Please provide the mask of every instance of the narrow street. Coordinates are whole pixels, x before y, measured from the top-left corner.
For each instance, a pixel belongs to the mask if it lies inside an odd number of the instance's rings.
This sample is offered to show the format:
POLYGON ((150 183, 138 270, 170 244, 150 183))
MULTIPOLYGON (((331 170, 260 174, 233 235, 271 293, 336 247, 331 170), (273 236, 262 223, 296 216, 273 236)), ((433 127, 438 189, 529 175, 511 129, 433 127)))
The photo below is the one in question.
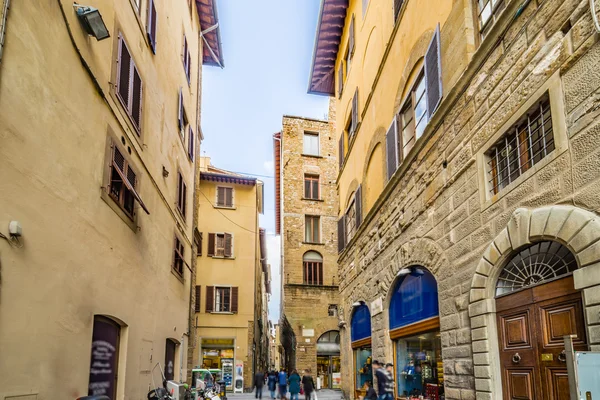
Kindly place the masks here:
MULTIPOLYGON (((338 390, 323 389, 316 392, 318 397, 311 400, 341 400, 343 397, 342 392, 338 390)), ((234 394, 228 394, 226 398, 233 400, 255 400, 255 394, 253 391, 252 393, 234 394)), ((262 399, 265 400, 271 400, 270 393, 264 389, 262 399)), ((298 400, 306 400, 305 395, 300 395, 298 400)), ((287 399, 290 400, 289 392, 287 399)))

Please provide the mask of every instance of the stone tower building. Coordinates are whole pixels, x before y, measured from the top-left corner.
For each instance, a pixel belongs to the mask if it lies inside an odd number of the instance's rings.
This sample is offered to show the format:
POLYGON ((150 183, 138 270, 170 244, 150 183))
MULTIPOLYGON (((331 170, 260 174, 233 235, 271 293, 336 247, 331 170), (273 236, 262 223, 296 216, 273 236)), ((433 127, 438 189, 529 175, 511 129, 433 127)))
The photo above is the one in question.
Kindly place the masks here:
POLYGON ((333 122, 284 115, 282 132, 275 135, 277 198, 276 212, 280 225, 282 249, 282 286, 281 341, 285 349, 286 359, 282 363, 285 368, 302 370, 310 368, 314 377, 319 378, 322 387, 339 387, 340 372, 338 318, 338 290, 339 280, 337 270, 337 203, 335 182, 338 170, 337 166, 336 143, 333 136, 333 122))

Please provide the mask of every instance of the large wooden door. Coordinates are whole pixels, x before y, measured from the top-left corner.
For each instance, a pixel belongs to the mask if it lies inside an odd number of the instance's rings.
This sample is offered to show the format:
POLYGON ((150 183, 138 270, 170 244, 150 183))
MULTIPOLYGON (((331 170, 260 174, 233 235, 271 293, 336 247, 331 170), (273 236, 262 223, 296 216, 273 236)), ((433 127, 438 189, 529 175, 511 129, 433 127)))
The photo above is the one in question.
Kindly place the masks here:
POLYGON ((581 294, 573 289, 573 278, 569 277, 504 296, 496 299, 500 354, 504 400, 569 400, 569 392, 563 340, 563 335, 574 334, 578 336, 574 341, 576 350, 587 350, 581 294))

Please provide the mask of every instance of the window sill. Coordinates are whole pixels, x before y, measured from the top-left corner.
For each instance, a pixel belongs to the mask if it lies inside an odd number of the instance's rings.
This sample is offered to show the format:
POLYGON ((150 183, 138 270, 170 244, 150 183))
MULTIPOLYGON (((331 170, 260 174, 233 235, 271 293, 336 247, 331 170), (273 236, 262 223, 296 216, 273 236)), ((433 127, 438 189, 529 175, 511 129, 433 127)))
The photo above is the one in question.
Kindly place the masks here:
POLYGON ((310 245, 314 245, 323 246, 325 245, 325 243, 319 242, 313 242, 303 241, 302 244, 310 245))
POLYGON ((213 208, 220 209, 232 210, 236 210, 238 208, 234 206, 230 207, 226 206, 213 205, 213 208))
POLYGON ((302 197, 301 200, 308 201, 324 202, 324 200, 322 199, 317 199, 302 197))
POLYGON ((178 272, 175 269, 171 268, 171 272, 183 285, 184 281, 184 277, 178 272))
POLYGON ((236 313, 230 312, 222 312, 212 311, 214 312, 210 312, 210 314, 214 314, 227 315, 233 315, 236 313))
POLYGON ((211 258, 216 259, 233 260, 237 259, 234 257, 218 256, 210 256, 211 258))
POLYGON ((184 226, 187 226, 186 216, 183 213, 177 206, 178 205, 175 205, 176 211, 177 209, 177 214, 181 219, 182 221, 184 226))
POLYGON ((109 194, 107 194, 105 188, 101 188, 101 198, 129 227, 135 234, 137 231, 137 219, 136 217, 132 220, 115 201, 111 198, 109 194))
POLYGON ((302 153, 301 156, 305 157, 314 158, 318 158, 320 159, 325 158, 323 156, 319 155, 315 155, 302 153))

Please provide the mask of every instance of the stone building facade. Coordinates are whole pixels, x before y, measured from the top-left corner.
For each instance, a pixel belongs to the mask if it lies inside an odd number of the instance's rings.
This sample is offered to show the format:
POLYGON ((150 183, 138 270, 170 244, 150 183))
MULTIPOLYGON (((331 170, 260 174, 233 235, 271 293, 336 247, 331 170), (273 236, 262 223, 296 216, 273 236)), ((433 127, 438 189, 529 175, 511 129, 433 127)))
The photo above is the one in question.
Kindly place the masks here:
MULTIPOLYGON (((323 386, 333 386, 333 374, 339 374, 339 352, 332 348, 319 353, 318 348, 325 349, 317 343, 323 334, 334 331, 334 343, 338 328, 337 310, 339 299, 339 276, 337 272, 337 248, 336 225, 337 203, 335 187, 335 179, 337 172, 337 162, 335 141, 333 137, 333 122, 284 115, 282 131, 275 140, 276 150, 279 150, 280 163, 276 163, 276 180, 280 182, 280 198, 277 202, 277 212, 281 213, 282 283, 281 342, 285 348, 286 360, 282 366, 288 369, 310 369, 315 377, 322 375, 323 386)), ((322 340, 329 340, 327 334, 322 340)))
POLYGON ((0 266, 0 399, 65 399, 96 394, 115 399, 144 399, 157 376, 159 362, 169 380, 186 381, 187 363, 186 350, 194 327, 190 310, 195 274, 194 228, 199 215, 194 211, 197 161, 200 145, 200 96, 203 65, 223 64, 218 28, 202 39, 199 32, 217 24, 216 1, 210 0, 163 2, 144 0, 94 1, 88 6, 64 1, 2 1, 0 7, 0 151, 0 266), (23 227, 8 233, 10 220, 23 227), (90 17, 88 30, 83 17, 90 17))
MULTIPOLYGON (((445 392, 446 399, 557 398, 568 389, 562 354, 562 334, 575 333, 581 349, 600 350, 600 263, 600 205, 599 88, 600 35, 594 29, 588 1, 537 0, 496 2, 500 6, 484 10, 488 2, 463 1, 423 3, 409 0, 378 9, 375 1, 324 2, 320 15, 310 91, 335 95, 342 166, 338 180, 340 228, 348 217, 348 205, 359 187, 382 185, 375 195, 358 197, 362 211, 356 232, 346 236, 339 255, 342 331, 343 388, 349 399, 362 395, 359 381, 374 358, 395 363, 396 395, 402 398, 409 390, 445 392), (407 297, 426 300, 430 294, 437 299, 424 319, 402 325, 407 297), (438 362, 437 382, 423 378, 422 387, 407 389, 407 376, 425 369, 431 358, 438 362), (430 293, 402 286, 411 278, 413 283, 430 276, 434 283, 430 293), (328 47, 333 33, 324 26, 337 18, 343 21, 336 48, 328 47), (545 275, 527 266, 552 269, 552 262, 532 261, 533 257, 559 260, 562 270, 545 275), (561 306, 569 322, 556 335, 544 329, 561 319, 556 312, 561 306), (411 340, 435 343, 430 351, 405 351, 411 340), (419 132, 407 122, 405 110, 424 123, 419 132), (423 92, 427 101, 425 115, 416 107, 423 92), (368 360, 357 366, 360 351, 370 351, 368 360), (364 326, 369 330, 356 341, 354 331, 364 326), (362 326, 355 319, 364 309, 366 317, 362 326), (333 64, 323 54, 329 50, 337 60, 333 64), (378 180, 370 169, 374 157, 378 180), (341 123, 350 120, 351 135, 341 123), (552 303, 560 293, 561 304, 552 303)), ((423 303, 410 309, 427 310, 423 303)))

